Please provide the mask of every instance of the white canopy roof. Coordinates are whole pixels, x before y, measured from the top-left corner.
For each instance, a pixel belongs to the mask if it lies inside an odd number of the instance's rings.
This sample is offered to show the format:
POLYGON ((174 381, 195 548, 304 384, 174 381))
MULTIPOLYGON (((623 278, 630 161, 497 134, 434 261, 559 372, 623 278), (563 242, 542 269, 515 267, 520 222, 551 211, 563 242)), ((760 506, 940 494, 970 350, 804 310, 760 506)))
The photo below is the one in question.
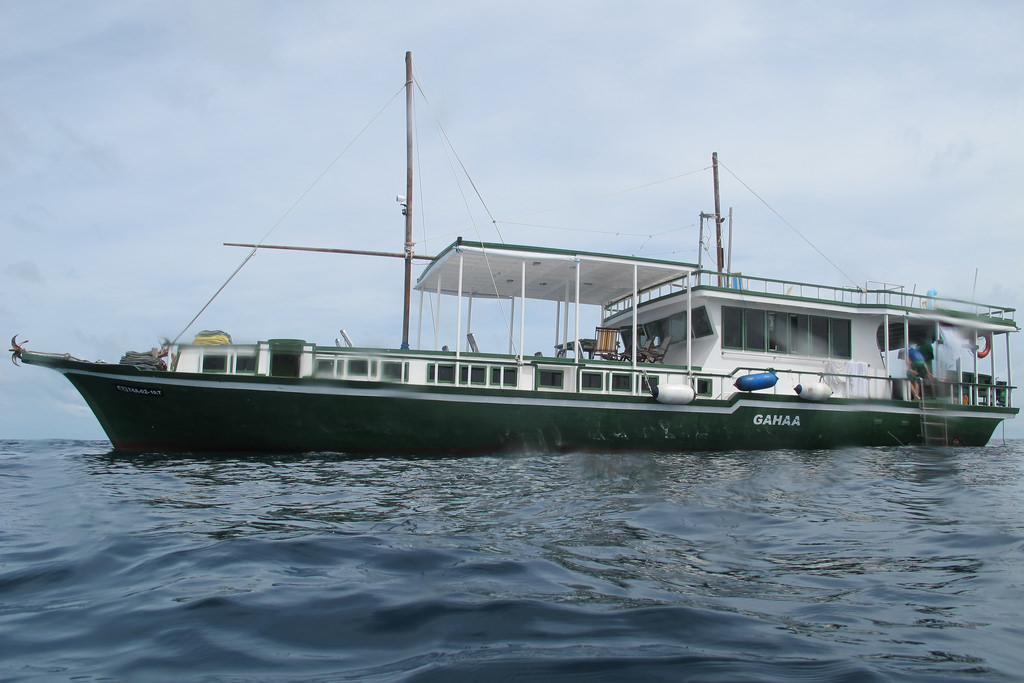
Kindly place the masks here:
POLYGON ((635 269, 637 292, 679 278, 697 267, 690 264, 586 252, 460 241, 451 245, 431 262, 417 281, 414 289, 453 295, 458 293, 461 267, 462 295, 477 298, 512 298, 522 296, 525 263, 525 295, 527 299, 576 301, 576 284, 579 277, 579 304, 604 305, 633 294, 635 269))

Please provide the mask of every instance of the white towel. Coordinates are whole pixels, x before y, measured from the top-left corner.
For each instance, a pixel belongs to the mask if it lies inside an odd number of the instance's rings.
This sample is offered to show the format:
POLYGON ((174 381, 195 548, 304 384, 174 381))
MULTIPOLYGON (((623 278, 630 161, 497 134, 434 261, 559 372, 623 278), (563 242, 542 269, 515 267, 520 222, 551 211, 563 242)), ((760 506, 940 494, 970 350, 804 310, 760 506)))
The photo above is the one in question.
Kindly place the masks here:
POLYGON ((849 397, 854 398, 865 398, 869 396, 869 383, 867 378, 869 367, 867 363, 856 361, 850 361, 847 365, 847 373, 854 376, 849 379, 849 397))

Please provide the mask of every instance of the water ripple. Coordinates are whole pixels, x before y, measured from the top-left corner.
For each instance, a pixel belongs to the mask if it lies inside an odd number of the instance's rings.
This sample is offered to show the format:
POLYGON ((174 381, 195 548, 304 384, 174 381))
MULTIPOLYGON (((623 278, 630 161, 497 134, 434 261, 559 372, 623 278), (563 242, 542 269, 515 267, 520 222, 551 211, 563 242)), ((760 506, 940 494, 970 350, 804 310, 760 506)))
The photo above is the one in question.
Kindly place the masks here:
POLYGON ((1024 597, 1023 445, 957 450, 890 448, 821 452, 595 455, 351 459, 339 454, 209 459, 181 456, 119 456, 103 442, 7 442, 0 442, 0 491, 7 510, 0 531, 0 624, 5 650, 0 675, 4 680, 462 680, 538 678, 544 680, 950 680, 977 678, 1012 680, 1023 665, 1018 609, 1024 597))

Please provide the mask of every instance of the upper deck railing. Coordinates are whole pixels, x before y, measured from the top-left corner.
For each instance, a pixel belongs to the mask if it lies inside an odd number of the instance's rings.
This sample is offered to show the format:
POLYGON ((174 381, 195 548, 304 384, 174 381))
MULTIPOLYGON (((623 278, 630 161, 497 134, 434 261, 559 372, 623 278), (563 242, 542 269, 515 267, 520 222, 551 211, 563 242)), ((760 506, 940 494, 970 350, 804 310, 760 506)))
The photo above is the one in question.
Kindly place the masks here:
MULTIPOLYGON (((720 273, 716 271, 699 270, 694 272, 695 288, 733 290, 779 298, 853 305, 880 306, 905 309, 923 309, 948 312, 1011 322, 1015 308, 987 304, 907 291, 904 286, 872 281, 867 282, 865 287, 844 287, 816 284, 797 281, 745 276, 741 273, 720 273)), ((685 278, 680 277, 638 292, 639 305, 685 291, 685 278)), ((632 296, 627 296, 613 302, 605 307, 605 318, 632 309, 632 296)))

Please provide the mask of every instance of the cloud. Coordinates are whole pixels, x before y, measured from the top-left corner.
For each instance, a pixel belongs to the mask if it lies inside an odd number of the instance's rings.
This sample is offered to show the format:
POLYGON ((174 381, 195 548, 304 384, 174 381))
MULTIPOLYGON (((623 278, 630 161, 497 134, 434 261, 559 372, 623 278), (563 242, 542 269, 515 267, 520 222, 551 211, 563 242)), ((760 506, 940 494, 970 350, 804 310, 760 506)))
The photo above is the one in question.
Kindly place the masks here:
MULTIPOLYGON (((1017 262, 1024 209, 1024 139, 1019 36, 1024 33, 1024 7, 1015 4, 670 2, 448 3, 227 2, 141 3, 117 0, 100 4, 6 3, 0 9, 0 222, 5 248, 0 277, 33 288, 5 303, 5 321, 55 350, 108 359, 176 334, 236 267, 244 254, 221 243, 258 240, 274 226, 273 242, 400 251, 403 225, 393 196, 404 193, 405 134, 403 104, 404 52, 412 49, 425 101, 417 99, 416 237, 422 252, 436 252, 458 235, 566 247, 697 260, 697 215, 711 208, 710 156, 717 150, 724 165, 721 200, 735 215, 734 267, 749 274, 834 282, 846 279, 791 229, 792 225, 849 276, 969 294, 978 268, 978 291, 1011 296, 1024 291, 1017 262), (439 127, 453 144, 456 155, 441 151, 439 127), (474 183, 451 181, 465 167, 474 183)), ((401 268, 349 258, 260 253, 197 323, 229 330, 236 338, 299 337, 331 343, 342 325, 363 342, 398 338, 401 268)))
POLYGON ((34 284, 39 284, 43 282, 43 277, 36 263, 29 261, 22 261, 4 265, 0 270, 2 274, 34 284))

